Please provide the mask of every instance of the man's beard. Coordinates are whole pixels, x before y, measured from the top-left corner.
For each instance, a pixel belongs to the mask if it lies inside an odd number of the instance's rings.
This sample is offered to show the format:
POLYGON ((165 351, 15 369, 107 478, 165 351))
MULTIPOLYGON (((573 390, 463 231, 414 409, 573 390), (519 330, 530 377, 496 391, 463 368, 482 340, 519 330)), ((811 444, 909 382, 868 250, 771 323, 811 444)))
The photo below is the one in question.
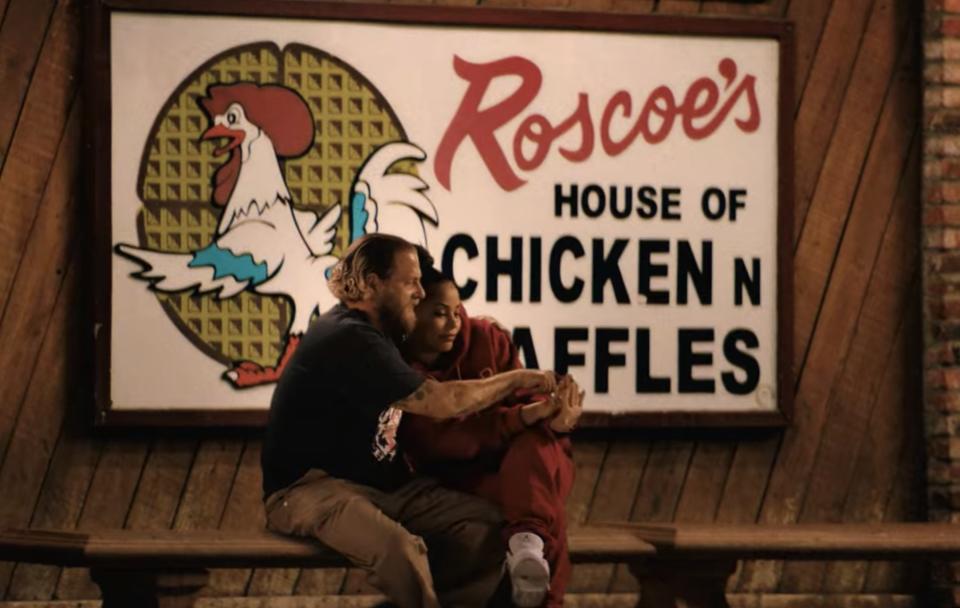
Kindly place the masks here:
POLYGON ((412 330, 412 328, 406 326, 403 316, 403 309, 392 302, 382 302, 378 311, 380 321, 384 334, 398 345, 402 344, 412 330))

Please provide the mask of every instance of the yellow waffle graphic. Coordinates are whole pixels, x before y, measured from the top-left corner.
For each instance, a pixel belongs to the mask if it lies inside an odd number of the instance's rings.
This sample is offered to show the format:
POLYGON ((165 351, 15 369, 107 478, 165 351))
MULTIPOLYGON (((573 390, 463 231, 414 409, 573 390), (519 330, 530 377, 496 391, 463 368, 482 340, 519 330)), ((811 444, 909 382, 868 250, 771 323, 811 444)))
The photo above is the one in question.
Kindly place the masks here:
POLYGON ((188 294, 159 294, 164 301, 178 312, 181 327, 204 340, 206 344, 222 353, 231 360, 265 361, 270 364, 275 363, 280 354, 280 344, 286 329, 286 313, 281 307, 286 307, 286 303, 281 299, 242 294, 237 297, 221 300, 214 298, 192 296, 188 294))
MULTIPOLYGON (((362 75, 345 63, 317 49, 302 45, 289 45, 282 53, 274 43, 257 43, 231 49, 211 59, 184 80, 158 118, 149 137, 142 162, 138 190, 144 206, 137 219, 141 246, 162 251, 186 253, 201 249, 212 241, 220 213, 211 203, 213 175, 226 158, 213 156, 214 143, 198 139, 209 126, 209 120, 197 103, 211 85, 242 81, 283 84, 298 92, 307 102, 315 118, 315 143, 304 157, 283 161, 284 176, 295 205, 321 211, 338 204, 348 209, 351 182, 364 159, 379 145, 405 137, 388 103, 362 75)), ((176 326, 203 352, 226 364, 247 360, 266 366, 275 365, 282 349, 292 311, 288 299, 244 293, 222 301, 212 294, 156 294, 176 326)), ((348 213, 343 213, 337 237, 336 255, 346 247, 349 238, 348 213)), ((414 172, 411 163, 397 165, 394 171, 414 172)))

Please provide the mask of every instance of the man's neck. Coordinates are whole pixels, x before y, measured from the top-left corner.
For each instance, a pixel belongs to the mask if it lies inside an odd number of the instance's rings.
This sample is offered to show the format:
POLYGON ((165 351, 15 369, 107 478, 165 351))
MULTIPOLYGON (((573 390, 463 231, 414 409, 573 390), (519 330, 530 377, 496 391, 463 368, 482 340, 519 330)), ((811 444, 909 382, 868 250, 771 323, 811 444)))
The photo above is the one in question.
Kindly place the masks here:
POLYGON ((373 302, 361 301, 359 302, 345 302, 344 305, 351 310, 356 310, 362 312, 373 326, 383 333, 386 333, 379 312, 373 302))

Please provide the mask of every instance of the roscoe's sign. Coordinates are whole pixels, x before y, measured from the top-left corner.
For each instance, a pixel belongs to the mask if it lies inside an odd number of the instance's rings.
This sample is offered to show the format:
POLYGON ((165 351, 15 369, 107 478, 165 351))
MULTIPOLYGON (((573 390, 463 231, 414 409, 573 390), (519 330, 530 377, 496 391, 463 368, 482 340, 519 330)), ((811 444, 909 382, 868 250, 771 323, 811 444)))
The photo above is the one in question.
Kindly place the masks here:
POLYGON ((111 16, 112 140, 112 399, 130 409, 265 409, 272 386, 312 315, 334 305, 328 292, 299 287, 324 284, 324 272, 351 241, 369 232, 391 232, 426 245, 457 282, 469 313, 492 316, 510 330, 526 364, 574 374, 587 392, 586 411, 640 423, 706 422, 764 424, 781 420, 788 355, 790 247, 781 243, 791 229, 789 150, 789 28, 773 22, 611 17, 532 13, 523 27, 512 12, 451 11, 457 23, 439 23, 429 8, 384 7, 373 22, 360 8, 304 5, 283 19, 115 11, 111 16), (278 193, 292 215, 274 216, 278 207, 263 192, 278 193), (270 145, 246 147, 257 132, 267 134, 270 145), (221 137, 219 149, 199 136, 221 137))

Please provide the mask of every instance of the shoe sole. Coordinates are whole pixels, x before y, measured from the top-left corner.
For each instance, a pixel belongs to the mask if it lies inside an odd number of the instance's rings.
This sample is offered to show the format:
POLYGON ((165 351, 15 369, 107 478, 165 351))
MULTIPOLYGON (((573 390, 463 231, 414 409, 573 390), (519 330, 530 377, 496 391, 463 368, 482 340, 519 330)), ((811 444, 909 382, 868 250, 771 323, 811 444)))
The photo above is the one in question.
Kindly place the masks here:
POLYGON ((514 604, 521 608, 535 608, 543 603, 549 586, 549 572, 542 560, 534 558, 519 559, 511 569, 512 597, 514 604))

